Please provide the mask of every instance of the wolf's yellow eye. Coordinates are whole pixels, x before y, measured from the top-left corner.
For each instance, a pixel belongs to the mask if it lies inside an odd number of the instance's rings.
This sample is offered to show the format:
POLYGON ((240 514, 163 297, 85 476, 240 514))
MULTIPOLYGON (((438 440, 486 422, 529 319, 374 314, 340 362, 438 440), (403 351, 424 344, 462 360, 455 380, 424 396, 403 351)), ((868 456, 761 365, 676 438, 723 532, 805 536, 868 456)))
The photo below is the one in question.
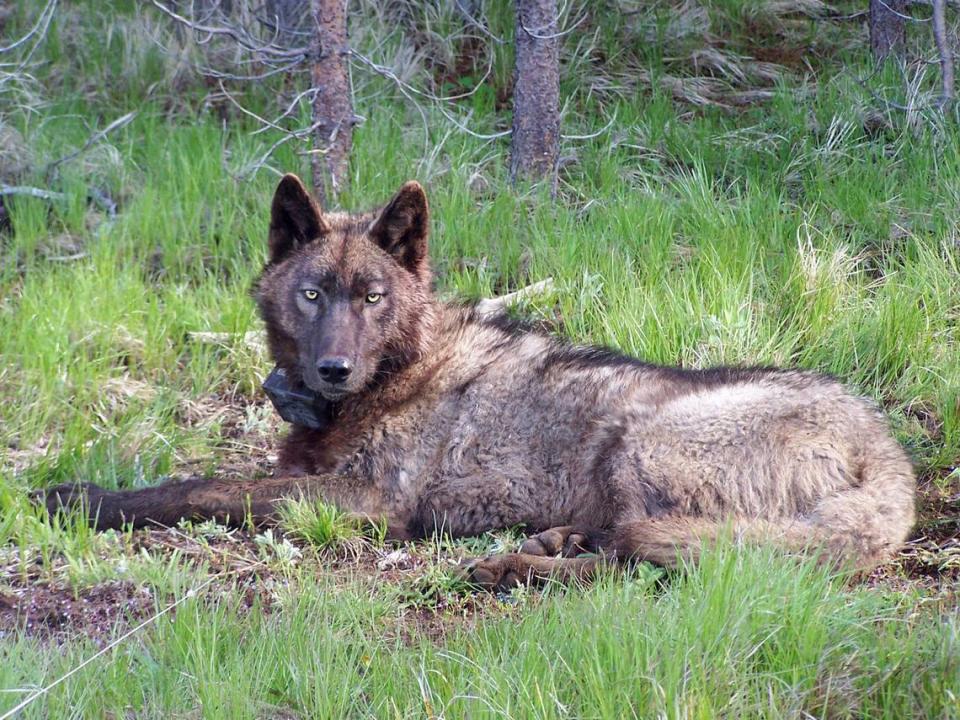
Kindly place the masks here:
POLYGON ((366 295, 365 299, 367 304, 375 304, 379 302, 382 298, 382 293, 371 292, 366 295))
POLYGON ((316 301, 319 295, 318 291, 310 289, 305 289, 307 290, 303 290, 303 294, 306 299, 311 302, 316 301))

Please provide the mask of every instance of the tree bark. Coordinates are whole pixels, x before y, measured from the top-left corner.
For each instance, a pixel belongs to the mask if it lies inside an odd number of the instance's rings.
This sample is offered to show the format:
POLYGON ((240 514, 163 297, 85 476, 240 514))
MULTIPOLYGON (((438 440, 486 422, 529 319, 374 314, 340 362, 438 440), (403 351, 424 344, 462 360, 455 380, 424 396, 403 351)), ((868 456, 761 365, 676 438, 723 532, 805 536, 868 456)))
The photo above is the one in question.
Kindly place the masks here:
POLYGON ((559 48, 557 4, 555 0, 515 0, 517 17, 513 123, 510 172, 513 180, 555 178, 558 160, 560 127, 559 110, 559 48))
POLYGON ((871 49, 875 60, 881 62, 891 55, 896 58, 902 54, 905 44, 905 18, 901 16, 906 14, 908 5, 907 0, 869 0, 869 25, 871 49))
POLYGON ((953 51, 947 36, 946 7, 946 0, 933 0, 933 31, 940 60, 942 83, 942 89, 941 106, 945 108, 951 104, 955 98, 955 89, 953 51))
POLYGON ((348 185, 348 164, 352 141, 352 129, 353 117, 350 80, 348 71, 347 58, 349 51, 347 31, 347 0, 311 0, 315 26, 311 46, 311 75, 316 94, 313 102, 314 146, 312 153, 312 178, 315 194, 322 207, 327 207, 348 185))

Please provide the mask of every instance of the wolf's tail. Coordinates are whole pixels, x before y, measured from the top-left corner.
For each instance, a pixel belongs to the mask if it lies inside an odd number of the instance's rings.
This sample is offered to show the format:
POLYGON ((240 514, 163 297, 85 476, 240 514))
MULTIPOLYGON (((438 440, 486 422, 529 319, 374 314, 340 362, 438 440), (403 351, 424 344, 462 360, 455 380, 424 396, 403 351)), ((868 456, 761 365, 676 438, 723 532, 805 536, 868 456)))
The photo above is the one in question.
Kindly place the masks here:
POLYGON ((772 543, 788 550, 801 552, 810 544, 814 534, 808 525, 797 522, 771 520, 732 518, 717 520, 699 517, 680 517, 653 518, 624 522, 617 527, 611 544, 604 549, 612 550, 617 558, 623 560, 629 558, 643 560, 666 567, 674 567, 683 562, 697 563, 702 552, 723 539, 749 544, 772 543))
POLYGON ((680 561, 696 561, 705 548, 725 538, 732 539, 735 543, 774 544, 788 551, 809 553, 828 563, 860 571, 868 571, 894 554, 906 539, 914 523, 915 478, 909 463, 898 447, 884 458, 876 455, 862 463, 857 484, 824 496, 809 513, 793 517, 747 518, 734 516, 714 519, 702 517, 672 516, 624 521, 615 530, 611 547, 620 559, 637 558, 668 567, 676 566, 680 561))

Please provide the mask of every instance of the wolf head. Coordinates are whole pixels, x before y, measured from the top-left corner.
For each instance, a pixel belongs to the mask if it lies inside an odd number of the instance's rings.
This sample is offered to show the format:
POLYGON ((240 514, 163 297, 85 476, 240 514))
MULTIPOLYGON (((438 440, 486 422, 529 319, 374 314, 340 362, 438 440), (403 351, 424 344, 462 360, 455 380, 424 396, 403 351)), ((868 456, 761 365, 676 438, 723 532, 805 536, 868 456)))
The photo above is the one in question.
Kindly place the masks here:
POLYGON ((267 329, 269 345, 275 361, 293 377, 328 399, 337 400, 361 392, 392 372, 418 358, 426 310, 431 298, 427 240, 429 212, 424 190, 416 181, 407 182, 383 209, 365 214, 324 214, 298 178, 288 174, 281 180, 272 203, 269 236, 269 259, 254 293, 267 329))

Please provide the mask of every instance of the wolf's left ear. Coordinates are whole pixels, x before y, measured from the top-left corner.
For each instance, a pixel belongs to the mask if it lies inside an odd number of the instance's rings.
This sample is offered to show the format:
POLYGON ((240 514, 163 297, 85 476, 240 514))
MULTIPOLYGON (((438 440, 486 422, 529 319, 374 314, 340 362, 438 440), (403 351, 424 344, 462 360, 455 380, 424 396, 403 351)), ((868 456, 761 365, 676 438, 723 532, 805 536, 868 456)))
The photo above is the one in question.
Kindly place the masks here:
POLYGON ((423 269, 428 253, 429 213, 426 195, 421 185, 415 181, 408 181, 381 212, 371 227, 370 236, 381 248, 391 255, 403 267, 412 273, 417 274, 423 269))
POLYGON ((298 247, 316 240, 330 232, 330 227, 323 218, 319 206, 296 175, 286 174, 281 180, 275 192, 271 208, 271 216, 268 240, 269 246, 270 263, 277 263, 298 247))

